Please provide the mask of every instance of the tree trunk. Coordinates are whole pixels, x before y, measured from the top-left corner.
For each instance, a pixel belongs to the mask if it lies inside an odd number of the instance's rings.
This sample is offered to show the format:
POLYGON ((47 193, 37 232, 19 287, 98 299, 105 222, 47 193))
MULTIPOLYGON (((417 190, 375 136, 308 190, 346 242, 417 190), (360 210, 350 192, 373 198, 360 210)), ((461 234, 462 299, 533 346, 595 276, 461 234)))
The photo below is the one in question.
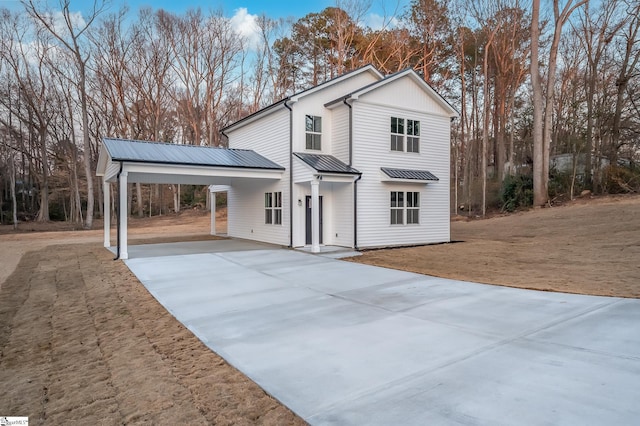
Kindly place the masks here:
POLYGON ((79 54, 79 50, 77 50, 77 58, 80 71, 80 80, 79 84, 81 100, 81 106, 83 133, 84 166, 87 183, 87 210, 84 228, 91 229, 93 225, 94 211, 94 185, 92 169, 91 146, 89 131, 88 110, 86 88, 86 69, 85 64, 79 54))
POLYGON ((36 221, 42 222, 50 220, 49 207, 49 200, 48 196, 49 188, 49 179, 48 172, 46 142, 46 129, 43 125, 39 130, 40 151, 41 167, 42 176, 41 174, 40 197, 40 205, 36 221))
POLYGON ((136 205, 137 215, 140 219, 144 216, 144 204, 142 196, 142 190, 141 185, 140 183, 136 183, 136 205))
POLYGON ((10 176, 10 191, 12 203, 12 221, 14 230, 18 228, 17 211, 17 203, 15 187, 16 187, 16 175, 14 157, 12 154, 9 159, 11 167, 10 176))
POLYGON ((533 0, 531 32, 531 60, 530 67, 533 98, 533 172, 534 206, 542 206, 546 204, 548 196, 544 183, 544 157, 543 152, 544 148, 543 133, 543 118, 542 109, 543 105, 542 92, 539 69, 539 39, 540 35, 539 22, 540 0, 533 0))

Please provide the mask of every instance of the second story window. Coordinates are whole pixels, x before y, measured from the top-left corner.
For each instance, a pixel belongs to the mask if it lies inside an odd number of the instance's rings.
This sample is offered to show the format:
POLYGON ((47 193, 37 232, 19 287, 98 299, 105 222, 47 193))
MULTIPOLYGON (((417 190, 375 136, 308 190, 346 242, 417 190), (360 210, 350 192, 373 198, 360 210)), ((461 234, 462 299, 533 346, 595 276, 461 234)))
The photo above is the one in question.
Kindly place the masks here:
POLYGON ((407 120, 407 147, 406 152, 412 152, 419 153, 420 129, 420 122, 415 120, 407 120))
POLYGON ((419 153, 420 137, 420 121, 395 117, 391 117, 391 143, 390 147, 391 151, 410 152, 419 153), (405 142, 405 135, 406 137, 406 145, 405 142))
POLYGON ((391 117, 391 151, 404 151, 404 132, 405 134, 404 125, 404 119, 401 118, 391 117))
POLYGON ((306 149, 313 150, 321 150, 321 143, 322 121, 321 117, 309 115, 305 115, 305 120, 306 144, 306 149))

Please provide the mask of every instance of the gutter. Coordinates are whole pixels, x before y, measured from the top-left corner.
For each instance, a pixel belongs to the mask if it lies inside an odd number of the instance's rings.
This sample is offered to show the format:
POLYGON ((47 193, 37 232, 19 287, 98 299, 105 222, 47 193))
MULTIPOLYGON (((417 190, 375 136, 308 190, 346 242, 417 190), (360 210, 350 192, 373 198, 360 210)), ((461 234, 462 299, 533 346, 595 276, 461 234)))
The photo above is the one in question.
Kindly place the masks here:
POLYGON ((293 160, 293 112, 291 106, 286 102, 289 102, 290 98, 285 99, 283 104, 289 111, 290 122, 289 125, 289 190, 289 232, 290 236, 289 241, 289 248, 293 248, 293 197, 292 199, 293 191, 293 178, 292 174, 293 160))
POLYGON ((222 129, 221 131, 220 129, 220 134, 222 134, 226 139, 226 148, 228 148, 228 144, 229 138, 227 134, 226 134, 224 129, 222 129))
POLYGON ((123 170, 123 163, 121 160, 119 170, 117 174, 118 197, 117 208, 117 236, 116 253, 116 257, 112 260, 118 260, 120 257, 121 242, 120 221, 121 202, 120 189, 120 176, 123 170))

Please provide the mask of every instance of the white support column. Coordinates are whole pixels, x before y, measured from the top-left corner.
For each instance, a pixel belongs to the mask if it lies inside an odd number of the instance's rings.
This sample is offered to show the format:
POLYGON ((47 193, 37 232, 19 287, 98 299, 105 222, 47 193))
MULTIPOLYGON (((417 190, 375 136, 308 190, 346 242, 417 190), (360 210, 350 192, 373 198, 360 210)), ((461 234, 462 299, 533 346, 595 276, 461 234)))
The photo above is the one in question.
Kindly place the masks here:
POLYGON ((210 206, 211 214, 211 224, 210 235, 216 235, 216 192, 211 191, 210 196, 211 208, 210 206))
POLYGON ((110 183, 103 179, 103 211, 104 233, 104 247, 109 248, 110 246, 110 224, 111 214, 110 191, 110 183))
POLYGON ((120 238, 120 254, 119 258, 124 260, 128 259, 128 252, 127 217, 128 208, 127 203, 128 198, 127 195, 128 172, 123 172, 120 174, 119 197, 119 205, 120 209, 119 214, 120 238))
POLYGON ((320 211, 319 200, 319 181, 315 180, 311 180, 311 195, 312 237, 312 253, 320 253, 319 234, 320 211))

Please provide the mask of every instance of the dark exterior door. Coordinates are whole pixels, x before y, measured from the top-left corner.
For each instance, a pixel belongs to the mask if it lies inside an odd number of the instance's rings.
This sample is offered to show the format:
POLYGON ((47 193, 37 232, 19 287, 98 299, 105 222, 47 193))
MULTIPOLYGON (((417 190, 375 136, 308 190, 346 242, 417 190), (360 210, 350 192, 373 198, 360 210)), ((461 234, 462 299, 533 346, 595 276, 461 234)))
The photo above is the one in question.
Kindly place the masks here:
MULTIPOLYGON (((312 217, 311 200, 311 196, 306 196, 306 237, 305 244, 309 245, 312 244, 312 217)), ((319 243, 322 244, 323 242, 323 197, 319 195, 319 209, 320 207, 319 216, 319 243)))

